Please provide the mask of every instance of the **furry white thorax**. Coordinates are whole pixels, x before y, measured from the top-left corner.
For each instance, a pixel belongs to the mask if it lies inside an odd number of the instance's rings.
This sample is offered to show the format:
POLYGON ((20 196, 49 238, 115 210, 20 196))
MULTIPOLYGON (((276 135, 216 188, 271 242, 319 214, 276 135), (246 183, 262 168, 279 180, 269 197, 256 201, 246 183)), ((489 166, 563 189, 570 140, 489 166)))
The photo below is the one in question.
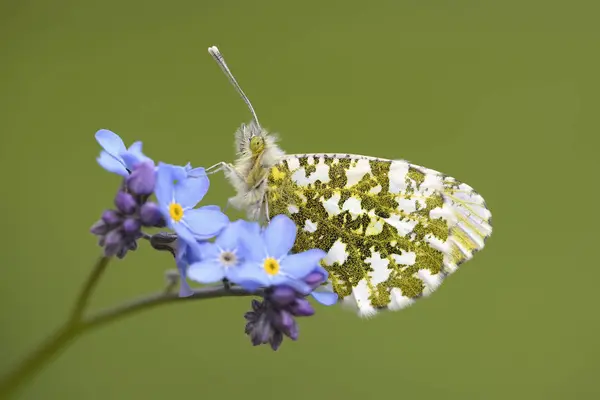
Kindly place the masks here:
POLYGON ((270 169, 286 154, 276 145, 277 137, 261 128, 253 121, 248 124, 242 124, 235 134, 235 146, 237 157, 234 163, 224 170, 225 175, 236 191, 237 195, 229 199, 229 204, 238 210, 246 210, 247 218, 255 221, 268 216, 265 198, 267 187, 267 180, 270 169), (248 180, 257 159, 250 149, 250 139, 255 136, 261 136, 264 141, 264 149, 259 155, 258 165, 261 173, 251 181, 248 180))

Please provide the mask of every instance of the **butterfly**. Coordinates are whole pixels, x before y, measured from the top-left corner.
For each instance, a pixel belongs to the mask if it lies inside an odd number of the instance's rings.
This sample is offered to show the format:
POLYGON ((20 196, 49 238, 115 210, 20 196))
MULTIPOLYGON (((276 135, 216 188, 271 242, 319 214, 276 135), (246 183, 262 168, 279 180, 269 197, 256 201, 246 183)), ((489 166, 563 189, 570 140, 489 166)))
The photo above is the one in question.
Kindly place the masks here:
POLYGON ((237 194, 228 199, 228 205, 245 212, 249 220, 266 221, 278 214, 288 215, 298 226, 298 235, 293 251, 299 252, 318 247, 328 253, 321 264, 329 273, 330 287, 338 294, 340 302, 355 309, 360 317, 369 317, 381 310, 400 310, 435 291, 446 278, 483 248, 492 231, 491 214, 483 198, 470 186, 440 172, 405 161, 342 153, 286 154, 277 144, 277 137, 263 129, 250 102, 231 72, 218 48, 212 45, 208 50, 245 102, 253 117, 250 123, 241 125, 235 134, 236 158, 233 163, 221 162, 207 169, 208 173, 223 172, 237 194))

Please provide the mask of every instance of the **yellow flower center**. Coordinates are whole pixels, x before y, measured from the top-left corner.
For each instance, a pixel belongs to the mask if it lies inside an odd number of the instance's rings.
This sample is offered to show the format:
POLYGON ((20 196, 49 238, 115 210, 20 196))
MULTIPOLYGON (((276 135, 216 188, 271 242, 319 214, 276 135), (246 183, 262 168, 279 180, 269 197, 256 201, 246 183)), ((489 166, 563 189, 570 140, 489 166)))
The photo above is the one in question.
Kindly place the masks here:
POLYGON ((171 219, 177 222, 179 222, 183 217, 184 212, 183 209, 180 204, 176 203, 171 203, 169 207, 169 212, 171 219))
POLYGON ((275 275, 279 273, 280 267, 278 261, 272 258, 267 258, 264 262, 263 266, 268 275, 275 275))

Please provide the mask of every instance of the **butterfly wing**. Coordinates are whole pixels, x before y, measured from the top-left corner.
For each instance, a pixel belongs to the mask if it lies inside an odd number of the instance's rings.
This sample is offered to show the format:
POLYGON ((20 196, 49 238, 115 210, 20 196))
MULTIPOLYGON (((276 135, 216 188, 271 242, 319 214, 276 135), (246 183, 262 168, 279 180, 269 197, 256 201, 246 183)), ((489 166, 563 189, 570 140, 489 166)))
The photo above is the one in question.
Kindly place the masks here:
POLYGON ((328 253, 322 264, 329 272, 333 288, 343 302, 356 307, 361 316, 373 315, 380 309, 400 310, 436 290, 445 278, 485 246, 485 240, 492 234, 491 215, 483 198, 469 186, 439 172, 400 160, 396 161, 357 155, 339 154, 309 154, 305 155, 287 155, 269 171, 267 195, 269 217, 284 213, 294 220, 299 227, 297 240, 294 251, 298 252, 320 247, 328 253))

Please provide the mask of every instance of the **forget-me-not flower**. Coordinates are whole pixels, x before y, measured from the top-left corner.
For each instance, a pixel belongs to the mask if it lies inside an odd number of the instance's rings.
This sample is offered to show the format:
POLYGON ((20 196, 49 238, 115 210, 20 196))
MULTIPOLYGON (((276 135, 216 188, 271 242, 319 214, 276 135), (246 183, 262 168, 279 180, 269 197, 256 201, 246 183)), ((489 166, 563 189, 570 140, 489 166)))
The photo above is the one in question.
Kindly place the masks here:
POLYGON ((142 142, 138 141, 135 142, 127 149, 122 139, 116 134, 110 130, 102 129, 96 132, 95 137, 98 143, 102 146, 103 150, 97 160, 100 165, 108 171, 126 177, 127 177, 137 163, 153 161, 142 153, 142 142))
POLYGON ((251 232, 241 238, 246 258, 243 266, 239 268, 236 278, 233 282, 238 284, 248 290, 252 291, 258 288, 282 285, 287 285, 302 293, 308 294, 311 290, 310 286, 301 280, 315 269, 326 254, 322 249, 311 249, 300 253, 290 254, 296 238, 297 228, 294 222, 288 217, 282 214, 274 217, 262 232, 251 232))
POLYGON ((240 238, 245 235, 260 231, 260 226, 256 223, 251 223, 243 220, 239 220, 229 224, 219 235, 214 242, 204 242, 199 244, 199 261, 191 264, 187 271, 188 277, 193 280, 200 283, 206 284, 218 282, 226 279, 233 282, 237 281, 236 277, 239 268, 244 262, 244 253, 243 249, 240 245, 240 238))
POLYGON ((155 193, 159 207, 166 221, 167 226, 175 231, 178 236, 178 240, 176 260, 181 277, 180 296, 186 296, 192 294, 186 282, 186 270, 188 265, 199 253, 199 245, 198 241, 207 240, 219 234, 229 223, 229 219, 217 206, 209 206, 194 208, 202 199, 209 189, 209 180, 203 168, 193 169, 161 163, 157 167, 155 193))

